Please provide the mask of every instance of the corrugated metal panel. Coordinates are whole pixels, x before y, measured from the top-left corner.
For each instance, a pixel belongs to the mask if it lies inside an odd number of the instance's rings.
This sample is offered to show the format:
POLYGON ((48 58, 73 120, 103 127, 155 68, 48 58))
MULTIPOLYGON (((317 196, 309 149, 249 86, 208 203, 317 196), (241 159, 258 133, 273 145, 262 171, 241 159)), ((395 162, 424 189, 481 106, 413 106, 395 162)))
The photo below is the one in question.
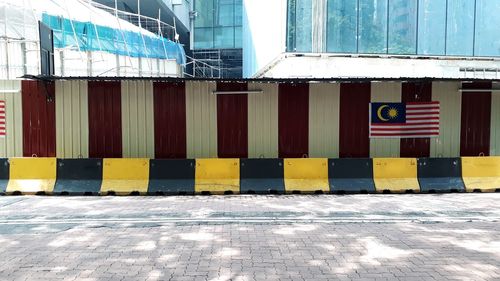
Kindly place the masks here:
MULTIPOLYGON (((492 94, 491 111, 492 109, 491 116, 491 125, 490 156, 500 156, 500 92, 493 92, 492 94)), ((500 89, 500 83, 494 83, 493 86, 494 89, 500 89)))
POLYGON ((343 83, 340 87, 340 102, 339 149, 339 156, 342 158, 364 158, 369 157, 369 107, 371 92, 371 83, 343 83))
POLYGON ((340 84, 333 84, 323 83, 321 84, 310 84, 309 93, 309 156, 319 158, 324 157, 333 158, 337 158, 339 154, 339 120, 340 98, 340 84))
MULTIPOLYGON (((460 156, 468 156, 489 155, 490 151, 490 133, 491 111, 491 104, 492 96, 491 92, 462 92, 462 110, 460 144, 460 156)), ((491 82, 479 82, 475 83, 463 83, 462 88, 467 89, 491 89, 491 82)))
MULTIPOLYGON (((217 128, 218 134, 217 138, 218 142, 218 156, 221 158, 248 158, 248 109, 247 94, 225 94, 217 96, 217 128)), ((247 90, 247 83, 217 83, 217 91, 243 91, 247 90)))
POLYGON ((309 123, 309 84, 280 84, 278 101, 279 105, 279 157, 284 158, 300 158, 308 156, 308 143, 309 131, 308 127, 309 123))
POLYGON ((118 158, 122 157, 122 137, 121 104, 121 82, 106 82, 88 81, 89 135, 89 157, 94 158, 118 158))
MULTIPOLYGON (((401 83, 392 82, 386 83, 375 83, 377 82, 371 84, 371 102, 401 102, 401 83)), ((370 139, 370 157, 374 158, 377 157, 400 157, 400 139, 370 139)))
POLYGON ((55 157, 56 153, 55 105, 55 92, 54 83, 50 82, 34 81, 23 80, 22 83, 22 92, 23 148, 23 156, 30 157, 35 155, 38 157, 55 157))
POLYGON ((169 158, 186 158, 186 96, 185 83, 174 83, 154 82, 154 98, 155 152, 156 159, 169 158))
POLYGON ((5 118, 6 124, 6 134, 5 138, 0 138, 0 158, 17 157, 23 157, 23 138, 22 107, 21 80, 0 80, 0 91, 15 91, 11 93, 0 93, 0 100, 4 100, 6 112, 5 118))
POLYGON ((154 158, 155 153, 154 132, 154 116, 153 93, 153 81, 122 81, 121 86, 122 124, 122 131, 123 157, 128 158, 154 158))
POLYGON ((88 88, 87 81, 56 81, 55 89, 56 101, 56 147, 57 157, 62 158, 88 158, 89 155, 88 150, 89 143, 88 142, 89 135, 88 120, 88 88))
POLYGON ((216 89, 216 83, 210 82, 194 82, 190 81, 186 83, 186 114, 187 136, 187 158, 217 158, 217 96, 211 93, 216 89))
POLYGON ((460 156, 460 129, 461 125, 459 121, 461 114, 461 94, 457 91, 462 85, 458 82, 432 82, 432 100, 440 102, 440 134, 438 138, 432 138, 430 145, 430 157, 456 157, 460 156))
MULTIPOLYGON (((427 102, 432 100, 432 83, 428 82, 416 83, 403 83, 402 88, 402 102, 427 102)), ((430 138, 403 138, 400 142, 400 157, 429 157, 430 153, 430 138)))
POLYGON ((249 158, 278 158, 278 84, 258 83, 250 83, 248 86, 249 90, 263 90, 263 94, 252 94, 248 96, 248 153, 249 158))

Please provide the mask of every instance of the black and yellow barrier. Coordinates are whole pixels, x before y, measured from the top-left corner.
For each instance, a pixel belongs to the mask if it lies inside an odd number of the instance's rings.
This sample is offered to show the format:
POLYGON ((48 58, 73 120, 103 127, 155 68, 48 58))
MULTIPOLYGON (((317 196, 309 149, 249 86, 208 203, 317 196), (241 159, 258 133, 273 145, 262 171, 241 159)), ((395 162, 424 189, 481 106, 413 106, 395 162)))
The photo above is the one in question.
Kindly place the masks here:
POLYGON ((375 192, 375 184, 373 178, 373 168, 372 159, 329 159, 329 173, 330 189, 332 193, 371 193, 375 192))
POLYGON ((240 192, 240 159, 196 159, 195 180, 195 193, 202 194, 236 194, 240 192))
POLYGON ((461 158, 422 158, 418 160, 418 179, 421 192, 434 192, 438 193, 451 192, 461 192, 465 191, 464 184, 462 178, 461 158))
POLYGON ((462 175, 465 186, 467 192, 491 192, 500 191, 500 157, 464 157, 462 160, 462 175))
POLYGON ((57 179, 54 190, 54 194, 79 195, 91 195, 98 194, 101 189, 103 174, 103 159, 57 159, 57 179))
POLYGON ((417 159, 413 158, 375 158, 373 161, 373 173, 376 190, 377 192, 390 193, 419 192, 420 189, 417 177, 417 159))
POLYGON ((282 194, 285 192, 283 162, 283 159, 240 159, 240 176, 241 180, 240 185, 241 194, 282 194))
POLYGON ((103 165, 103 179, 100 191, 100 193, 104 195, 109 194, 123 195, 136 194, 146 194, 148 190, 149 176, 149 159, 127 159, 123 158, 121 159, 104 159, 103 165))
POLYGON ((285 192, 288 193, 329 193, 328 164, 328 159, 324 158, 300 158, 296 159, 284 159, 284 170, 285 192))
POLYGON ((167 160, 133 159, 67 159, 45 158, 20 158, 0 159, 0 194, 113 195, 141 195, 243 194, 328 193, 360 193, 457 192, 500 192, 500 157, 465 157, 463 158, 420 158, 330 159, 323 158, 277 159, 197 159, 167 160))
POLYGON ((9 179, 9 172, 10 168, 9 159, 5 158, 1 158, 0 161, 0 194, 4 194, 6 191, 9 179))
POLYGON ((150 172, 149 179, 148 194, 153 195, 190 195, 195 193, 195 160, 189 159, 175 159, 173 160, 150 160, 150 172))
POLYGON ((9 181, 6 190, 6 194, 52 194, 56 180, 56 158, 9 158, 10 165, 9 174, 9 181))

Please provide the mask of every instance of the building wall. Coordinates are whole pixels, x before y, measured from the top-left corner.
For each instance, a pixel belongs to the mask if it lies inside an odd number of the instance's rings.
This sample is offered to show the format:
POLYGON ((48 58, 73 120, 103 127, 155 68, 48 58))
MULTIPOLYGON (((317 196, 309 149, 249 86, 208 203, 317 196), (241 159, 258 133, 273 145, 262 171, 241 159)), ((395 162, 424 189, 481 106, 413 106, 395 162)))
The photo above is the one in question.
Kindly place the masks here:
POLYGON ((413 96, 407 85, 398 82, 282 84, 272 83, 218 83, 206 81, 160 82, 143 80, 107 82, 99 81, 57 81, 53 88, 34 81, 17 81, 1 81, 0 86, 10 92, 0 94, 6 101, 7 136, 0 139, 0 157, 25 156, 56 156, 61 158, 94 157, 203 158, 245 157, 254 158, 299 157, 359 158, 374 157, 396 157, 414 155, 421 157, 455 157, 468 155, 478 149, 486 151, 491 155, 500 155, 500 103, 498 92, 468 93, 468 101, 491 96, 491 103, 479 102, 480 110, 488 113, 488 122, 483 122, 484 116, 479 117, 474 102, 468 110, 458 89, 474 85, 456 82, 433 82, 425 85, 425 97, 441 103, 440 136, 429 139, 430 144, 423 140, 373 139, 368 138, 369 117, 369 101, 396 102, 413 96), (214 95, 215 90, 235 90, 236 85, 240 89, 263 90, 259 93, 232 95, 214 95), (409 146, 406 142, 424 141, 421 145, 409 146), (472 129, 464 135, 463 124, 472 129), (479 118, 480 126, 472 126, 479 118))

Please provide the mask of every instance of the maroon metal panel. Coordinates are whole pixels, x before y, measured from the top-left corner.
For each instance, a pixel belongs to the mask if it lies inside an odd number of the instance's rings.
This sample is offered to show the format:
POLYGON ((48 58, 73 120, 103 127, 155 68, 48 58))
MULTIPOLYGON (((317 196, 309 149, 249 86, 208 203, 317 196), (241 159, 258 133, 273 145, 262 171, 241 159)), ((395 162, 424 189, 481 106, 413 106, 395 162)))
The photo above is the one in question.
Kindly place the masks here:
MULTIPOLYGON (((248 98, 247 94, 222 94, 217 96, 217 129, 218 151, 218 156, 221 158, 244 158, 248 157, 248 98)), ((246 83, 217 83, 217 91, 245 91, 249 88, 246 83)))
POLYGON ((154 82, 154 106, 155 156, 157 159, 168 158, 186 158, 186 108, 185 83, 176 83, 154 82))
MULTIPOLYGON (((461 147, 460 152, 461 156, 474 156, 483 155, 488 156, 490 151, 491 99, 492 101, 492 96, 491 92, 464 92, 462 95, 461 130, 461 136, 460 143, 461 147)), ((462 88, 467 89, 492 89, 492 82, 477 82, 475 83, 463 83, 462 88)))
POLYGON ((38 157, 56 157, 56 140, 55 107, 55 88, 53 82, 31 81, 23 80, 22 85, 23 137, 23 156, 30 157, 35 155, 38 157))
POLYGON ((308 156, 309 118, 309 84, 296 84, 284 83, 279 85, 278 108, 279 119, 278 123, 279 129, 279 158, 299 158, 308 156))
MULTIPOLYGON (((420 83, 402 83, 402 102, 425 102, 432 101, 432 82, 424 82, 420 83)), ((400 148, 400 157, 430 157, 430 138, 405 138, 401 139, 400 148)))
POLYGON ((122 133, 121 110, 121 82, 111 82, 89 81, 88 86, 89 135, 89 157, 94 158, 118 158, 122 157, 122 133))
POLYGON ((364 158, 369 157, 370 152, 369 129, 369 106, 371 99, 371 83, 342 83, 340 89, 340 113, 339 146, 339 156, 342 158, 364 158))

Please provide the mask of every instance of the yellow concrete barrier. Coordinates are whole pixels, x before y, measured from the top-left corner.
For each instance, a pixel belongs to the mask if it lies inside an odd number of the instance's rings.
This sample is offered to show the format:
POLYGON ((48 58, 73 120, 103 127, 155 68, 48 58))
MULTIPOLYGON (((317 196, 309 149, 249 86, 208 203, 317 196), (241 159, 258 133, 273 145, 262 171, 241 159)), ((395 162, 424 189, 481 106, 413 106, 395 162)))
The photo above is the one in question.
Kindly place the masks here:
POLYGON ((328 159, 324 158, 299 158, 295 159, 284 159, 284 170, 285 192, 290 193, 296 192, 307 193, 313 193, 319 191, 326 193, 330 192, 329 191, 328 166, 328 159))
POLYGON ((56 158, 9 158, 10 165, 9 180, 6 191, 7 193, 20 192, 23 194, 34 194, 42 192, 47 193, 52 193, 56 180, 56 168, 57 162, 56 158))
POLYGON ((101 187, 101 193, 113 192, 118 195, 128 195, 133 192, 138 192, 141 194, 146 194, 148 189, 149 177, 149 159, 143 159, 140 158, 136 159, 103 159, 103 181, 101 187))
POLYGON ((500 157, 462 157, 462 175, 465 186, 467 192, 472 192, 476 190, 479 190, 483 192, 494 192, 498 189, 500 189, 500 157))
POLYGON ((389 192, 401 193, 410 190, 416 192, 420 191, 417 175, 417 160, 413 158, 373 158, 374 180, 377 193, 378 192, 391 191, 389 192))
POLYGON ((240 164, 239 159, 196 159, 195 180, 195 193, 209 192, 211 194, 218 194, 231 193, 236 194, 240 192, 240 164))

